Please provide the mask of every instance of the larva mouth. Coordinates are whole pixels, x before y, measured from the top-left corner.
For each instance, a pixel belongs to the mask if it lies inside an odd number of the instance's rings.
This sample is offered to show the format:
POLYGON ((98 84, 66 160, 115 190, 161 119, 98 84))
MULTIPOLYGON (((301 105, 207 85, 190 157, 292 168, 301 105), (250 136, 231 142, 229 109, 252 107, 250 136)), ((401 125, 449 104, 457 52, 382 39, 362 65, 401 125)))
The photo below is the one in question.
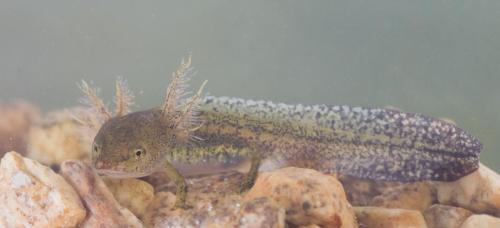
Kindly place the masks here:
POLYGON ((116 170, 104 169, 95 169, 98 174, 108 176, 114 178, 137 178, 146 176, 150 174, 151 173, 145 172, 133 172, 116 170))
POLYGON ((112 163, 99 160, 95 160, 92 165, 97 174, 108 176, 115 178, 125 178, 140 177, 145 176, 148 174, 146 173, 129 170, 126 169, 125 165, 112 163))

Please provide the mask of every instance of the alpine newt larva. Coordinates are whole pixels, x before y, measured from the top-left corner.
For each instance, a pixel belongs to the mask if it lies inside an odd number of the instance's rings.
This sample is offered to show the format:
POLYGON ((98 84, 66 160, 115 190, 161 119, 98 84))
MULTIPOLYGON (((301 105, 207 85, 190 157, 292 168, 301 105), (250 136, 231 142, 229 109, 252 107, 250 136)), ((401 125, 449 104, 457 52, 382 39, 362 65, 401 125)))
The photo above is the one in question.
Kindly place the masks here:
POLYGON ((157 171, 165 171, 177 184, 177 206, 184 207, 187 191, 183 170, 197 169, 207 173, 231 169, 244 161, 251 161, 251 167, 241 186, 242 191, 252 186, 258 172, 261 162, 268 161, 279 166, 293 166, 310 168, 329 173, 333 172, 367 179, 405 182, 423 180, 453 181, 477 169, 479 156, 482 146, 478 140, 453 124, 420 114, 406 113, 390 109, 376 109, 356 107, 317 105, 313 106, 277 104, 267 101, 255 101, 224 97, 201 97, 201 90, 191 98, 183 99, 186 76, 191 73, 190 58, 174 73, 173 79, 168 88, 163 107, 127 114, 129 98, 123 83, 117 82, 116 113, 114 118, 93 90, 84 82, 81 87, 91 101, 95 110, 100 113, 104 123, 95 137, 92 148, 92 164, 99 173, 115 177, 142 177, 157 171))

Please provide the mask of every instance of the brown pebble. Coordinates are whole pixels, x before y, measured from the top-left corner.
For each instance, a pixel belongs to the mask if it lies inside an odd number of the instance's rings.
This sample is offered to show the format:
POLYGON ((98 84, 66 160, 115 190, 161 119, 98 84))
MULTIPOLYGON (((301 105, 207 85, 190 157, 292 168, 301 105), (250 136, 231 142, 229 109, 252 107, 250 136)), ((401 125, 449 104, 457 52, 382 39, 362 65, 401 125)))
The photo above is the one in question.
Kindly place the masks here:
POLYGON ((74 160, 69 160, 62 163, 61 168, 62 174, 77 191, 81 198, 84 202, 87 209, 87 216, 85 221, 83 222, 82 227, 142 227, 141 221, 127 209, 121 206, 114 198, 112 194, 98 175, 93 171, 91 167, 80 161, 74 160))

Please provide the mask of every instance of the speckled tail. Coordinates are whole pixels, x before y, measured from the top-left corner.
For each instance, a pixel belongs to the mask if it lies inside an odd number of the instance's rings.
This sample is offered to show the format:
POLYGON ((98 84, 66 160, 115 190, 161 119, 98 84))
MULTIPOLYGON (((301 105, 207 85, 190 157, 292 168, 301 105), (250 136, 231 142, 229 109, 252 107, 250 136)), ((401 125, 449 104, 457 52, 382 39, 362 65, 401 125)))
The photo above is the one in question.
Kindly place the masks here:
POLYGON ((233 140, 243 145, 257 145, 262 154, 268 157, 308 164, 314 168, 327 172, 337 172, 358 177, 380 180, 403 181, 431 180, 448 181, 454 180, 471 172, 478 168, 479 156, 482 146, 477 139, 453 124, 421 114, 406 113, 395 110, 342 106, 314 105, 314 106, 278 104, 267 101, 256 101, 222 97, 206 97, 201 110, 210 114, 209 125, 230 126, 234 131, 224 135, 224 141, 233 140))

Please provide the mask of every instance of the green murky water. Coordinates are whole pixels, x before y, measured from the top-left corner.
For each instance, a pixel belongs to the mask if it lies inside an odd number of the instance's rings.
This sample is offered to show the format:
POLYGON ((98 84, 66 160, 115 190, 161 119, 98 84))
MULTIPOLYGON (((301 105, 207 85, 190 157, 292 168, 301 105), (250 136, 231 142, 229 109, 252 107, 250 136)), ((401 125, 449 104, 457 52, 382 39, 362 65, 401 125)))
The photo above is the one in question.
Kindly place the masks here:
POLYGON ((191 52, 199 72, 193 82, 195 88, 205 79, 209 80, 206 90, 213 94, 298 103, 344 104, 375 107, 391 105, 410 112, 419 112, 438 117, 448 117, 481 139, 485 146, 481 160, 498 172, 500 168, 500 1, 388 1, 230 1, 155 1, 146 3, 141 1, 10 1, 0 0, 0 99, 5 100, 20 97, 39 104, 46 110, 76 105, 79 94, 75 83, 81 79, 90 80, 101 87, 104 98, 111 99, 114 79, 118 74, 127 78, 136 95, 137 110, 159 104, 170 74, 176 67, 181 57, 191 52))

